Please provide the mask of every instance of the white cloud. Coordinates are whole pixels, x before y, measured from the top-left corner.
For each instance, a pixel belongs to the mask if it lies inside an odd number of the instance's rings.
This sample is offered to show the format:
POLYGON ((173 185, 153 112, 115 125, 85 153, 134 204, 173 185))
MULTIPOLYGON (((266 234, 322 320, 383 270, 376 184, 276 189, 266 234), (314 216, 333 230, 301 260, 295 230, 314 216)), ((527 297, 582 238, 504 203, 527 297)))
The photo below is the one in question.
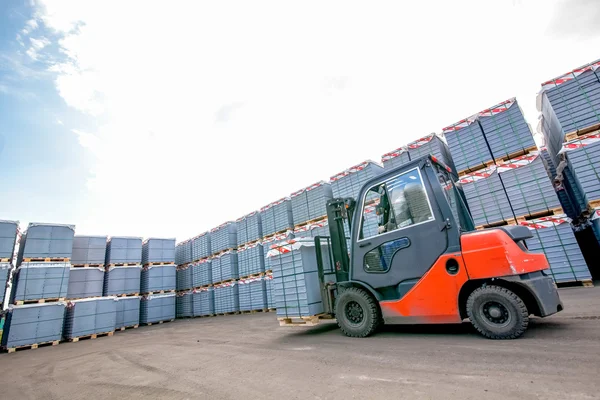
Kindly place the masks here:
POLYGON ((48 28, 63 36, 59 46, 70 61, 54 67, 57 90, 69 106, 98 118, 98 130, 91 133, 76 131, 81 144, 95 156, 90 183, 90 217, 78 225, 85 231, 95 233, 176 236, 183 239, 258 208, 297 189, 329 176, 365 159, 379 159, 380 155, 516 94, 531 124, 536 126, 535 96, 540 82, 597 57, 598 36, 572 42, 543 36, 552 15, 552 2, 537 0, 509 3, 468 0, 453 2, 349 2, 290 3, 277 1, 200 2, 183 0, 169 10, 154 2, 69 2, 42 0, 38 16, 48 28))
POLYGON ((50 42, 47 38, 43 37, 37 38, 30 37, 30 42, 31 46, 26 52, 27 55, 34 60, 38 60, 38 53, 45 47, 50 44, 50 42))
POLYGON ((62 120, 58 118, 57 117, 56 122, 57 124, 63 126, 64 126, 64 124, 62 120))

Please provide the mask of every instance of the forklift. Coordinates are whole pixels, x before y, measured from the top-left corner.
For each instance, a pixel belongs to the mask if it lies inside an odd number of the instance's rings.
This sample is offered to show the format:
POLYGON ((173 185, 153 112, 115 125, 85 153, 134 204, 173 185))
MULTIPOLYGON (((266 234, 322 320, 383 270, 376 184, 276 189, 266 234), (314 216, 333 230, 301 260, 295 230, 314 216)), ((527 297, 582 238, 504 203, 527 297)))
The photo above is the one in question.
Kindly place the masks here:
POLYGON ((318 270, 325 314, 335 318, 343 334, 352 337, 369 337, 385 324, 459 324, 467 317, 478 332, 489 339, 514 339, 520 337, 528 327, 530 315, 545 317, 561 311, 563 307, 556 285, 548 273, 549 265, 545 255, 529 252, 525 241, 533 237, 528 228, 521 226, 504 226, 476 231, 462 191, 451 169, 431 155, 410 162, 370 179, 360 190, 357 198, 335 198, 326 203, 330 236, 314 237, 318 270), (345 223, 351 236, 347 239, 344 229, 345 223))

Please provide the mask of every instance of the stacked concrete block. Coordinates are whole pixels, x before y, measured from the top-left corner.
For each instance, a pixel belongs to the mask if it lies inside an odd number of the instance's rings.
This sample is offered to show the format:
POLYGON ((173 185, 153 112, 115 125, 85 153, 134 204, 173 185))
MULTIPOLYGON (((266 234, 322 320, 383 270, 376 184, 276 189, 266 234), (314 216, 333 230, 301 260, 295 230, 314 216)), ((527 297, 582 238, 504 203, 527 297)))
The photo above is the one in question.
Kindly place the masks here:
MULTIPOLYGON (((272 249, 278 247, 281 242, 288 240, 293 238, 293 234, 291 230, 287 233, 276 235, 266 238, 262 242, 264 257, 268 257, 268 252, 272 249)), ((268 266, 265 261, 265 267, 268 271, 268 266)))
POLYGON ((7 286, 11 273, 12 269, 12 265, 9 263, 0 263, 0 309, 2 309, 4 304, 5 296, 7 290, 7 286))
POLYGON ((588 205, 600 205, 600 132, 579 137, 565 144, 561 152, 564 154, 568 168, 573 173, 571 183, 575 185, 578 192, 581 193, 583 204, 588 205))
POLYGON ((65 339, 71 339, 110 332, 114 332, 116 325, 117 301, 117 297, 99 297, 95 298, 72 300, 67 303, 64 324, 63 335, 65 339))
POLYGON ((175 249, 176 239, 172 238, 171 239, 159 238, 147 238, 142 245, 142 264, 157 263, 175 263, 175 249))
POLYGON ((258 240, 263 237, 262 223, 261 219, 261 215, 257 210, 240 218, 236 220, 237 234, 237 245, 239 246, 243 245, 247 243, 252 243, 258 240))
POLYGON ((264 252, 262 243, 258 242, 251 243, 238 248, 237 253, 239 276, 243 277, 264 272, 265 268, 264 252))
POLYGON ((267 306, 266 285, 263 276, 258 276, 255 277, 238 280, 239 302, 240 311, 265 310, 267 306))
POLYGON ((177 267, 176 274, 176 288, 178 291, 187 290, 193 288, 193 275, 194 269, 193 264, 185 264, 177 267))
POLYGON ((193 261, 192 254, 192 239, 189 239, 176 245, 175 260, 176 265, 182 265, 193 261))
POLYGON ((216 314, 236 313, 240 311, 239 304, 239 287, 238 282, 232 281, 219 284, 214 286, 214 308, 216 314))
POLYGON ((140 289, 142 294, 166 291, 176 291, 176 264, 171 264, 169 265, 147 265, 143 267, 141 272, 140 289))
POLYGON ((11 349, 45 343, 52 342, 58 342, 62 339, 66 302, 55 302, 53 303, 24 305, 18 306, 9 306, 6 318, 2 340, 2 347, 6 349, 11 349))
POLYGON ((120 329, 138 326, 140 317, 140 296, 131 296, 129 297, 118 297, 116 304, 116 319, 115 328, 120 329))
POLYGON ((24 260, 33 259, 32 261, 39 259, 70 259, 72 255, 74 232, 74 225, 35 223, 30 223, 27 229, 21 237, 17 264, 20 265, 24 260))
POLYGON ((390 169, 404 165, 410 161, 410 158, 407 147, 401 147, 383 155, 381 160, 383 165, 384 169, 390 169))
POLYGON ((235 222, 227 222, 215 228, 211 229, 210 234, 211 249, 213 254, 217 254, 223 251, 228 250, 235 249, 237 246, 237 227, 235 222))
POLYGON ((98 297, 103 295, 104 282, 105 276, 105 267, 70 267, 67 295, 67 299, 76 299, 92 297, 98 297))
POLYGON ((106 257, 105 264, 139 264, 142 260, 142 238, 138 237, 111 237, 108 242, 106 252, 106 257))
POLYGON ((559 283, 562 282, 585 281, 591 280, 591 275, 578 244, 570 224, 571 220, 564 214, 529 221, 521 222, 521 225, 527 226, 535 237, 526 241, 529 251, 534 252, 543 252, 546 256, 550 265, 550 271, 555 281, 559 283))
POLYGON ((288 196, 271 203, 260 209, 260 216, 262 223, 262 229, 264 237, 271 236, 292 229, 293 225, 293 219, 291 203, 291 199, 288 196))
POLYGON ((290 197, 294 225, 300 225, 312 220, 319 219, 326 216, 326 203, 333 198, 332 188, 330 184, 322 181, 292 193, 290 197))
POLYGON ((203 288, 195 289, 193 297, 193 307, 195 316, 206 316, 215 314, 215 298, 214 296, 215 292, 213 287, 205 287, 203 288))
POLYGON ((212 259, 203 259, 196 262, 192 263, 191 268, 193 269, 192 274, 192 287, 195 288, 211 285, 213 283, 212 266, 212 259))
POLYGON ((464 119, 447 127, 443 128, 443 132, 445 136, 452 159, 458 173, 461 174, 484 168, 492 164, 494 159, 486 142, 483 131, 477 120, 477 115, 475 115, 464 119))
POLYGON ((296 227, 293 232, 293 238, 300 238, 311 237, 313 238, 317 236, 327 237, 331 236, 330 235, 327 217, 317 221, 312 222, 308 224, 296 227))
POLYGON ((191 239, 192 261, 197 261, 208 257, 212 254, 211 247, 211 236, 209 232, 205 232, 191 239))
POLYGON ((372 161, 367 160, 367 161, 349 168, 331 177, 330 182, 334 198, 344 198, 349 197, 356 198, 361 187, 370 179, 377 176, 383 172, 383 167, 372 161))
POLYGON ((267 308, 270 309, 275 309, 276 307, 275 303, 275 299, 273 295, 273 275, 272 273, 268 273, 264 275, 265 289, 267 304, 267 308))
POLYGON ((39 262, 24 262, 17 268, 14 280, 14 286, 11 292, 11 302, 20 301, 29 301, 45 299, 62 299, 66 298, 68 291, 70 271, 70 264, 67 262, 52 262, 45 263, 39 262))
POLYGON ((12 221, 0 220, 0 260, 4 259, 11 263, 13 258, 16 241, 18 235, 19 229, 19 221, 12 221))
POLYGON ((104 265, 107 245, 107 236, 84 236, 76 235, 73 239, 73 246, 72 251, 71 264, 75 266, 81 266, 88 265, 99 266, 104 265))
POLYGON ((103 295, 105 296, 120 295, 136 295, 140 293, 141 281, 141 275, 142 265, 133 265, 131 266, 112 266, 106 267, 103 295))
POLYGON ((176 317, 178 318, 195 317, 194 313, 193 304, 194 306, 193 298, 194 294, 193 291, 185 291, 177 293, 176 300, 176 317))
POLYGON ((148 324, 157 323, 163 321, 170 321, 176 318, 176 293, 168 293, 166 294, 156 294, 143 296, 140 303, 140 324, 148 324))
POLYGON ((238 279, 239 275, 237 253, 235 250, 229 250, 225 252, 213 257, 211 261, 212 273, 212 283, 215 284, 221 282, 238 279))

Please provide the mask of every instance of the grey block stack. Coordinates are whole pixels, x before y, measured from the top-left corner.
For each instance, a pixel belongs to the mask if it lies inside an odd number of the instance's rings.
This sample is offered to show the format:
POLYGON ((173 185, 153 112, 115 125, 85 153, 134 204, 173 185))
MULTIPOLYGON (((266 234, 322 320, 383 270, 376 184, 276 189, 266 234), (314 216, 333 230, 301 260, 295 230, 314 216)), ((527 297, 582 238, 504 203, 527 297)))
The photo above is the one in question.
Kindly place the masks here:
POLYGON ((147 238, 142 245, 142 264, 155 263, 175 263, 175 247, 176 239, 174 238, 167 239, 163 238, 147 238))
POLYGON ((494 224, 503 222, 514 223, 515 217, 512 211, 509 200, 503 186, 495 166, 494 166, 463 176, 460 180, 475 226, 494 224))
POLYGON ((107 242, 107 236, 82 236, 76 235, 73 239, 73 245, 71 261, 71 265, 93 265, 97 266, 104 265, 105 261, 107 242))
POLYGON ((106 267, 103 295, 105 296, 118 295, 131 295, 140 293, 141 281, 141 275, 142 265, 133 265, 131 266, 114 266, 106 267))
POLYGON ((262 229, 264 237, 275 235, 273 234, 284 232, 293 228, 293 220, 291 204, 291 198, 286 197, 269 204, 260 209, 260 216, 262 223, 262 229))
MULTIPOLYGON (((281 317, 290 317, 313 316, 324 312, 323 302, 317 265, 314 241, 310 239, 304 240, 291 240, 281 246, 279 251, 274 251, 269 254, 268 261, 269 268, 273 270, 273 286, 277 315, 281 317)), ((324 271, 333 271, 328 257, 324 257, 324 271)), ((335 275, 325 275, 325 281, 334 281, 335 275)), ((326 245, 322 245, 323 254, 328 254, 329 249, 326 245)))
POLYGON ((204 287, 206 288, 195 289, 193 297, 193 307, 195 316, 202 316, 213 315, 215 314, 214 291, 213 287, 204 287))
POLYGON ((333 198, 333 193, 330 184, 322 181, 302 189, 295 192, 290 195, 291 201, 292 213, 294 225, 299 225, 312 220, 319 219, 326 216, 326 205, 327 201, 333 198))
POLYGON ((230 250, 217 256, 214 256, 211 261, 212 273, 212 283, 214 284, 230 280, 238 279, 239 277, 238 262, 236 250, 230 250))
POLYGON ((126 328, 140 325, 139 324, 140 312, 140 296, 132 296, 130 297, 118 297, 116 305, 116 323, 115 325, 116 329, 126 328))
POLYGON ((237 246, 237 227, 235 222, 226 222, 215 228, 211 229, 210 233, 210 237, 211 247, 212 254, 216 254, 221 252, 225 250, 235 249, 237 246))
POLYGON ((117 297, 100 297, 96 298, 74 300, 68 301, 65 316, 63 333, 64 339, 70 339, 103 333, 114 332, 116 325, 117 301, 117 297))
POLYGON ((237 245, 240 246, 247 243, 251 243, 256 241, 263 237, 261 215, 257 210, 240 218, 236 220, 237 232, 237 245))
POLYGON ((241 311, 263 310, 267 308, 266 288, 264 278, 261 276, 238 280, 239 292, 239 306, 241 311))
POLYGON ((563 150, 567 160, 568 168, 573 173, 573 178, 570 182, 574 183, 578 191, 582 194, 583 202, 586 206, 591 203, 600 202, 600 133, 595 135, 588 135, 569 142, 565 145, 563 150))
POLYGON ((564 215, 558 215, 525 222, 520 224, 527 226, 533 234, 533 238, 526 241, 529 251, 534 252, 543 252, 546 256, 550 265, 551 274, 556 282, 565 282, 591 280, 591 275, 582 254, 570 224, 570 220, 564 215))
POLYGON ((175 263, 178 265, 189 263, 193 261, 192 254, 192 239, 189 239, 176 245, 175 259, 175 263))
MULTIPOLYGON (((290 233, 276 235, 265 239, 262 242, 264 256, 267 257, 270 250, 279 246, 279 243, 293 238, 292 232, 288 232, 290 233)), ((270 269, 265 261, 265 269, 268 270, 270 269)))
POLYGON ((397 149, 387 153, 383 155, 381 160, 383 165, 384 169, 390 169, 404 165, 410 161, 410 158, 407 147, 401 147, 397 149))
POLYGON ((257 274, 265 271, 265 264, 263 246, 259 241, 251 244, 240 247, 237 251, 238 267, 239 277, 246 277, 253 274, 257 274))
POLYGON ((273 294, 273 274, 271 273, 267 273, 264 277, 265 286, 265 290, 267 303, 267 308, 270 309, 274 309, 276 308, 275 301, 273 294))
POLYGON ((18 260, 17 264, 20 265, 25 258, 71 258, 72 254, 74 231, 74 226, 70 225, 35 223, 30 223, 25 233, 22 235, 19 248, 18 260))
POLYGON ((212 259, 202 259, 192 264, 193 271, 192 274, 192 287, 196 288, 213 284, 212 267, 212 259))
POLYGON ((214 286, 214 306, 216 314, 239 312, 239 287, 237 282, 226 282, 214 286))
POLYGON ((106 253, 106 264, 139 264, 142 260, 142 238, 138 237, 111 237, 108 242, 106 253))
POLYGON ((372 161, 367 160, 367 161, 349 168, 331 177, 330 181, 333 197, 338 198, 352 197, 356 198, 360 189, 366 181, 382 173, 384 168, 372 161))
POLYGON ((192 261, 197 261, 204 258, 208 257, 212 254, 211 247, 211 236, 208 231, 201 234, 191 239, 192 255, 192 261))
POLYGON ((429 155, 434 155, 439 161, 443 163, 454 171, 456 171, 451 154, 448 149, 448 145, 444 142, 443 138, 434 133, 412 142, 407 145, 409 154, 411 161, 429 155))
POLYGON ((176 274, 176 289, 179 291, 184 290, 188 290, 194 287, 193 284, 193 273, 194 271, 193 264, 185 264, 177 267, 176 274))
POLYGON ((104 279, 105 271, 104 267, 70 267, 67 296, 67 299, 76 299, 92 297, 98 297, 103 295, 104 279))
POLYGON ((176 291, 176 264, 171 264, 169 265, 148 265, 143 267, 141 272, 140 289, 142 294, 164 291, 176 291))
POLYGON ((12 262, 17 235, 18 235, 19 223, 18 221, 12 221, 0 220, 0 259, 7 259, 12 262))
POLYGON ((480 125, 474 115, 449 126, 444 128, 443 132, 447 141, 449 150, 458 173, 462 173, 477 170, 485 167, 493 162, 494 158, 489 149, 480 125))
POLYGON ((195 316, 193 306, 194 305, 193 298, 194 294, 193 291, 186 291, 177 293, 176 300, 176 317, 179 318, 191 317, 195 316))
POLYGON ((0 309, 2 309, 5 297, 7 285, 10 275, 13 266, 9 263, 0 263, 0 309))
POLYGON ((4 327, 4 332, 2 338, 2 348, 15 348, 35 344, 39 344, 61 340, 63 335, 63 325, 66 303, 64 302, 55 302, 53 303, 24 305, 18 306, 9 306, 4 327))
POLYGON ((162 321, 170 321, 176 318, 176 293, 168 293, 166 294, 159 294, 143 296, 140 305, 140 324, 147 324, 156 323, 162 321))
POLYGON ((542 158, 537 151, 535 151, 526 155, 514 158, 498 165, 497 170, 507 195, 510 205, 515 216, 520 217, 530 216, 534 214, 559 208, 562 208, 553 186, 548 177, 542 158))
POLYGON ((70 264, 63 262, 52 263, 30 262, 24 262, 17 268, 14 281, 15 285, 11 293, 12 301, 22 301, 64 298, 67 296, 69 282, 70 268, 70 264))
POLYGON ((327 217, 323 219, 306 225, 300 226, 295 228, 293 232, 293 237, 296 238, 312 237, 313 238, 317 236, 324 236, 328 237, 330 236, 327 217))

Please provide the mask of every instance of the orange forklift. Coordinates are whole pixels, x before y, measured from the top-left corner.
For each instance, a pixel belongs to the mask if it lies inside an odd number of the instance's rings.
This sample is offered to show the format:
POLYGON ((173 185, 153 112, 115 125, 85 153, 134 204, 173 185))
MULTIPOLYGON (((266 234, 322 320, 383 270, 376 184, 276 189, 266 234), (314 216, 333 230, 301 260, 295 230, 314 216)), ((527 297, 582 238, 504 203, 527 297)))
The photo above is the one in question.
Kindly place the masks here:
POLYGON ((545 255, 529 252, 525 241, 533 236, 525 226, 506 226, 476 231, 461 189, 450 169, 431 155, 385 172, 365 183, 356 198, 337 198, 326 203, 330 237, 315 237, 317 263, 326 313, 335 317, 340 328, 349 337, 366 337, 372 335, 382 324, 456 324, 468 318, 479 333, 490 339, 512 339, 520 337, 527 329, 530 316, 546 317, 564 309, 556 287, 548 273, 549 265, 545 255), (333 271, 324 271, 323 257, 329 258, 325 264, 332 266, 333 271), (343 230, 346 223, 348 229, 349 239, 343 230))

